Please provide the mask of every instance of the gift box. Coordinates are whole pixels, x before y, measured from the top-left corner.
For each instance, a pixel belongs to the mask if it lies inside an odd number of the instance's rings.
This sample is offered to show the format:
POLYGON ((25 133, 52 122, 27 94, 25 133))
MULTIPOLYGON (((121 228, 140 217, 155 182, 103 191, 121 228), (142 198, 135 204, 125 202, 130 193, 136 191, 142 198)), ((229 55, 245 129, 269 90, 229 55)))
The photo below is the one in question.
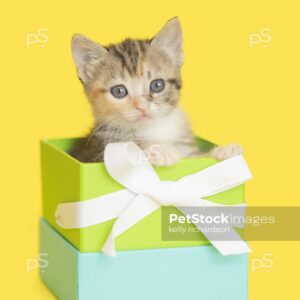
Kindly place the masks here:
POLYGON ((151 300, 155 299, 178 300, 186 299, 233 300, 247 300, 247 254, 232 256, 221 256, 213 246, 182 247, 158 249, 119 251, 117 257, 110 257, 100 253, 81 253, 57 232, 46 220, 42 219, 40 223, 41 253, 47 254, 48 263, 46 268, 41 269, 41 277, 45 283, 60 300, 118 300, 122 299, 131 300, 151 300))
MULTIPOLYGON (((85 228, 65 229, 57 225, 55 217, 55 212, 59 204, 77 201, 86 201, 93 198, 115 192, 125 188, 114 180, 108 173, 103 163, 81 163, 68 154, 77 139, 56 139, 54 140, 42 140, 41 145, 42 174, 43 208, 43 215, 46 221, 78 250, 82 253, 100 252, 108 235, 111 230, 115 220, 111 220, 85 228)), ((166 241, 162 240, 161 235, 162 228, 161 223, 161 208, 159 208, 133 226, 116 238, 116 250, 130 250, 187 247, 208 245, 209 243, 199 231, 199 240, 187 241, 166 241)), ((174 166, 162 167, 154 167, 160 179, 172 181, 177 180, 185 176, 202 170, 217 163, 216 159, 210 158, 190 158, 182 160, 174 166)), ((206 199, 216 203, 232 205, 233 204, 239 204, 244 202, 244 185, 241 185, 225 191, 205 198, 206 199)), ((199 147, 203 150, 208 150, 214 145, 204 140, 198 139, 199 147)))

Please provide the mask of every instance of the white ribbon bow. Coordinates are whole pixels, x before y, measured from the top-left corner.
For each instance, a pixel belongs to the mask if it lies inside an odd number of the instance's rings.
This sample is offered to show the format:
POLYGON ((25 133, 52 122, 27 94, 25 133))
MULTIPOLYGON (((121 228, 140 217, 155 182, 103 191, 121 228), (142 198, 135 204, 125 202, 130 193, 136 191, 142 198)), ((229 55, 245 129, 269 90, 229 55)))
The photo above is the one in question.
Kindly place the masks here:
MULTIPOLYGON (((227 207, 201 198, 222 192, 244 183, 252 177, 243 156, 237 156, 218 163, 194 174, 186 176, 176 181, 161 181, 142 150, 135 143, 115 143, 106 145, 104 160, 106 168, 111 177, 128 189, 123 190, 82 202, 63 203, 58 205, 55 215, 57 224, 64 228, 83 228, 117 218, 102 250, 106 255, 115 256, 115 238, 150 214, 161 206, 175 206, 185 214, 184 207, 227 207)), ((222 255, 247 253, 251 251, 247 245, 233 229, 224 235, 224 241, 212 241, 213 234, 201 231, 222 255)), ((241 204, 236 206, 245 206, 241 204)), ((201 230, 201 227, 195 224, 201 230)))

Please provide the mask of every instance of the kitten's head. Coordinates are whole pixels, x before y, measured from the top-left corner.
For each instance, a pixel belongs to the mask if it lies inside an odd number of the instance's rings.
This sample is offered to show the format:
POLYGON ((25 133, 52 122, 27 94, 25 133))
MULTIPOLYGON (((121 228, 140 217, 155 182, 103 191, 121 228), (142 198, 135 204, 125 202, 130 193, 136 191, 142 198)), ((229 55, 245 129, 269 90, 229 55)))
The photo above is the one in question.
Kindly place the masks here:
POLYGON ((181 84, 180 68, 183 62, 181 27, 178 18, 172 18, 152 40, 137 40, 127 39, 120 43, 104 47, 77 33, 72 40, 72 53, 78 71, 78 75, 84 86, 87 95, 91 103, 96 117, 103 121, 123 125, 139 126, 144 122, 154 120, 168 114, 177 106, 181 84))

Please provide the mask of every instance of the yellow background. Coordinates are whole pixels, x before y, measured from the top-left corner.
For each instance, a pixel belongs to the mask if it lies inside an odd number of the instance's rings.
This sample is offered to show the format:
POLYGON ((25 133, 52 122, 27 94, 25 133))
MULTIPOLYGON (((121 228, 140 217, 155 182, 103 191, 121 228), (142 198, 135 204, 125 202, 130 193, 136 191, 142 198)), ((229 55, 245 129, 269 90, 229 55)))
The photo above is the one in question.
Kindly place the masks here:
MULTIPOLYGON (((263 1, 259 0, 245 1, 159 1, 155 0, 143 1, 31 1, 7 1, 1 5, 1 53, 0 57, 1 95, 1 207, 1 299, 55 299, 40 281, 37 269, 26 271, 27 259, 35 259, 38 254, 38 219, 41 214, 41 196, 39 150, 39 140, 43 137, 70 137, 85 134, 92 123, 92 114, 76 75, 70 52, 70 39, 73 33, 80 32, 104 44, 118 41, 126 36, 139 37, 152 37, 169 18, 178 15, 182 23, 184 34, 185 63, 183 69, 184 88, 182 94, 182 104, 189 115, 195 131, 198 135, 221 144, 237 142, 244 146, 246 157, 255 177, 247 186, 247 202, 252 205, 299 205, 299 169, 300 155, 299 128, 299 106, 300 34, 299 1, 263 1), (27 45, 26 39, 43 27, 47 30, 48 41, 27 45), (268 43, 262 35, 261 43, 250 46, 249 39, 256 38, 265 28, 270 35, 268 43)), ((268 242, 250 243, 254 250, 249 259, 249 300, 268 299, 299 299, 299 243, 268 242)))

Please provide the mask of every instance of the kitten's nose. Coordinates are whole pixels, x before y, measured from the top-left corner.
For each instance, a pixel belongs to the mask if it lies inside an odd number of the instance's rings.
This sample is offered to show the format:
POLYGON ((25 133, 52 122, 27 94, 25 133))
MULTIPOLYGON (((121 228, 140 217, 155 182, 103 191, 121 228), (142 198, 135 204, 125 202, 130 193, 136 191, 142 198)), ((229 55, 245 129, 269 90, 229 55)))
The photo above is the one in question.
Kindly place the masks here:
POLYGON ((141 112, 143 116, 146 116, 146 112, 147 106, 148 106, 146 102, 136 101, 133 103, 135 108, 141 112))
POLYGON ((143 109, 139 107, 135 106, 135 108, 141 112, 143 117, 146 116, 146 113, 145 109, 143 109))

